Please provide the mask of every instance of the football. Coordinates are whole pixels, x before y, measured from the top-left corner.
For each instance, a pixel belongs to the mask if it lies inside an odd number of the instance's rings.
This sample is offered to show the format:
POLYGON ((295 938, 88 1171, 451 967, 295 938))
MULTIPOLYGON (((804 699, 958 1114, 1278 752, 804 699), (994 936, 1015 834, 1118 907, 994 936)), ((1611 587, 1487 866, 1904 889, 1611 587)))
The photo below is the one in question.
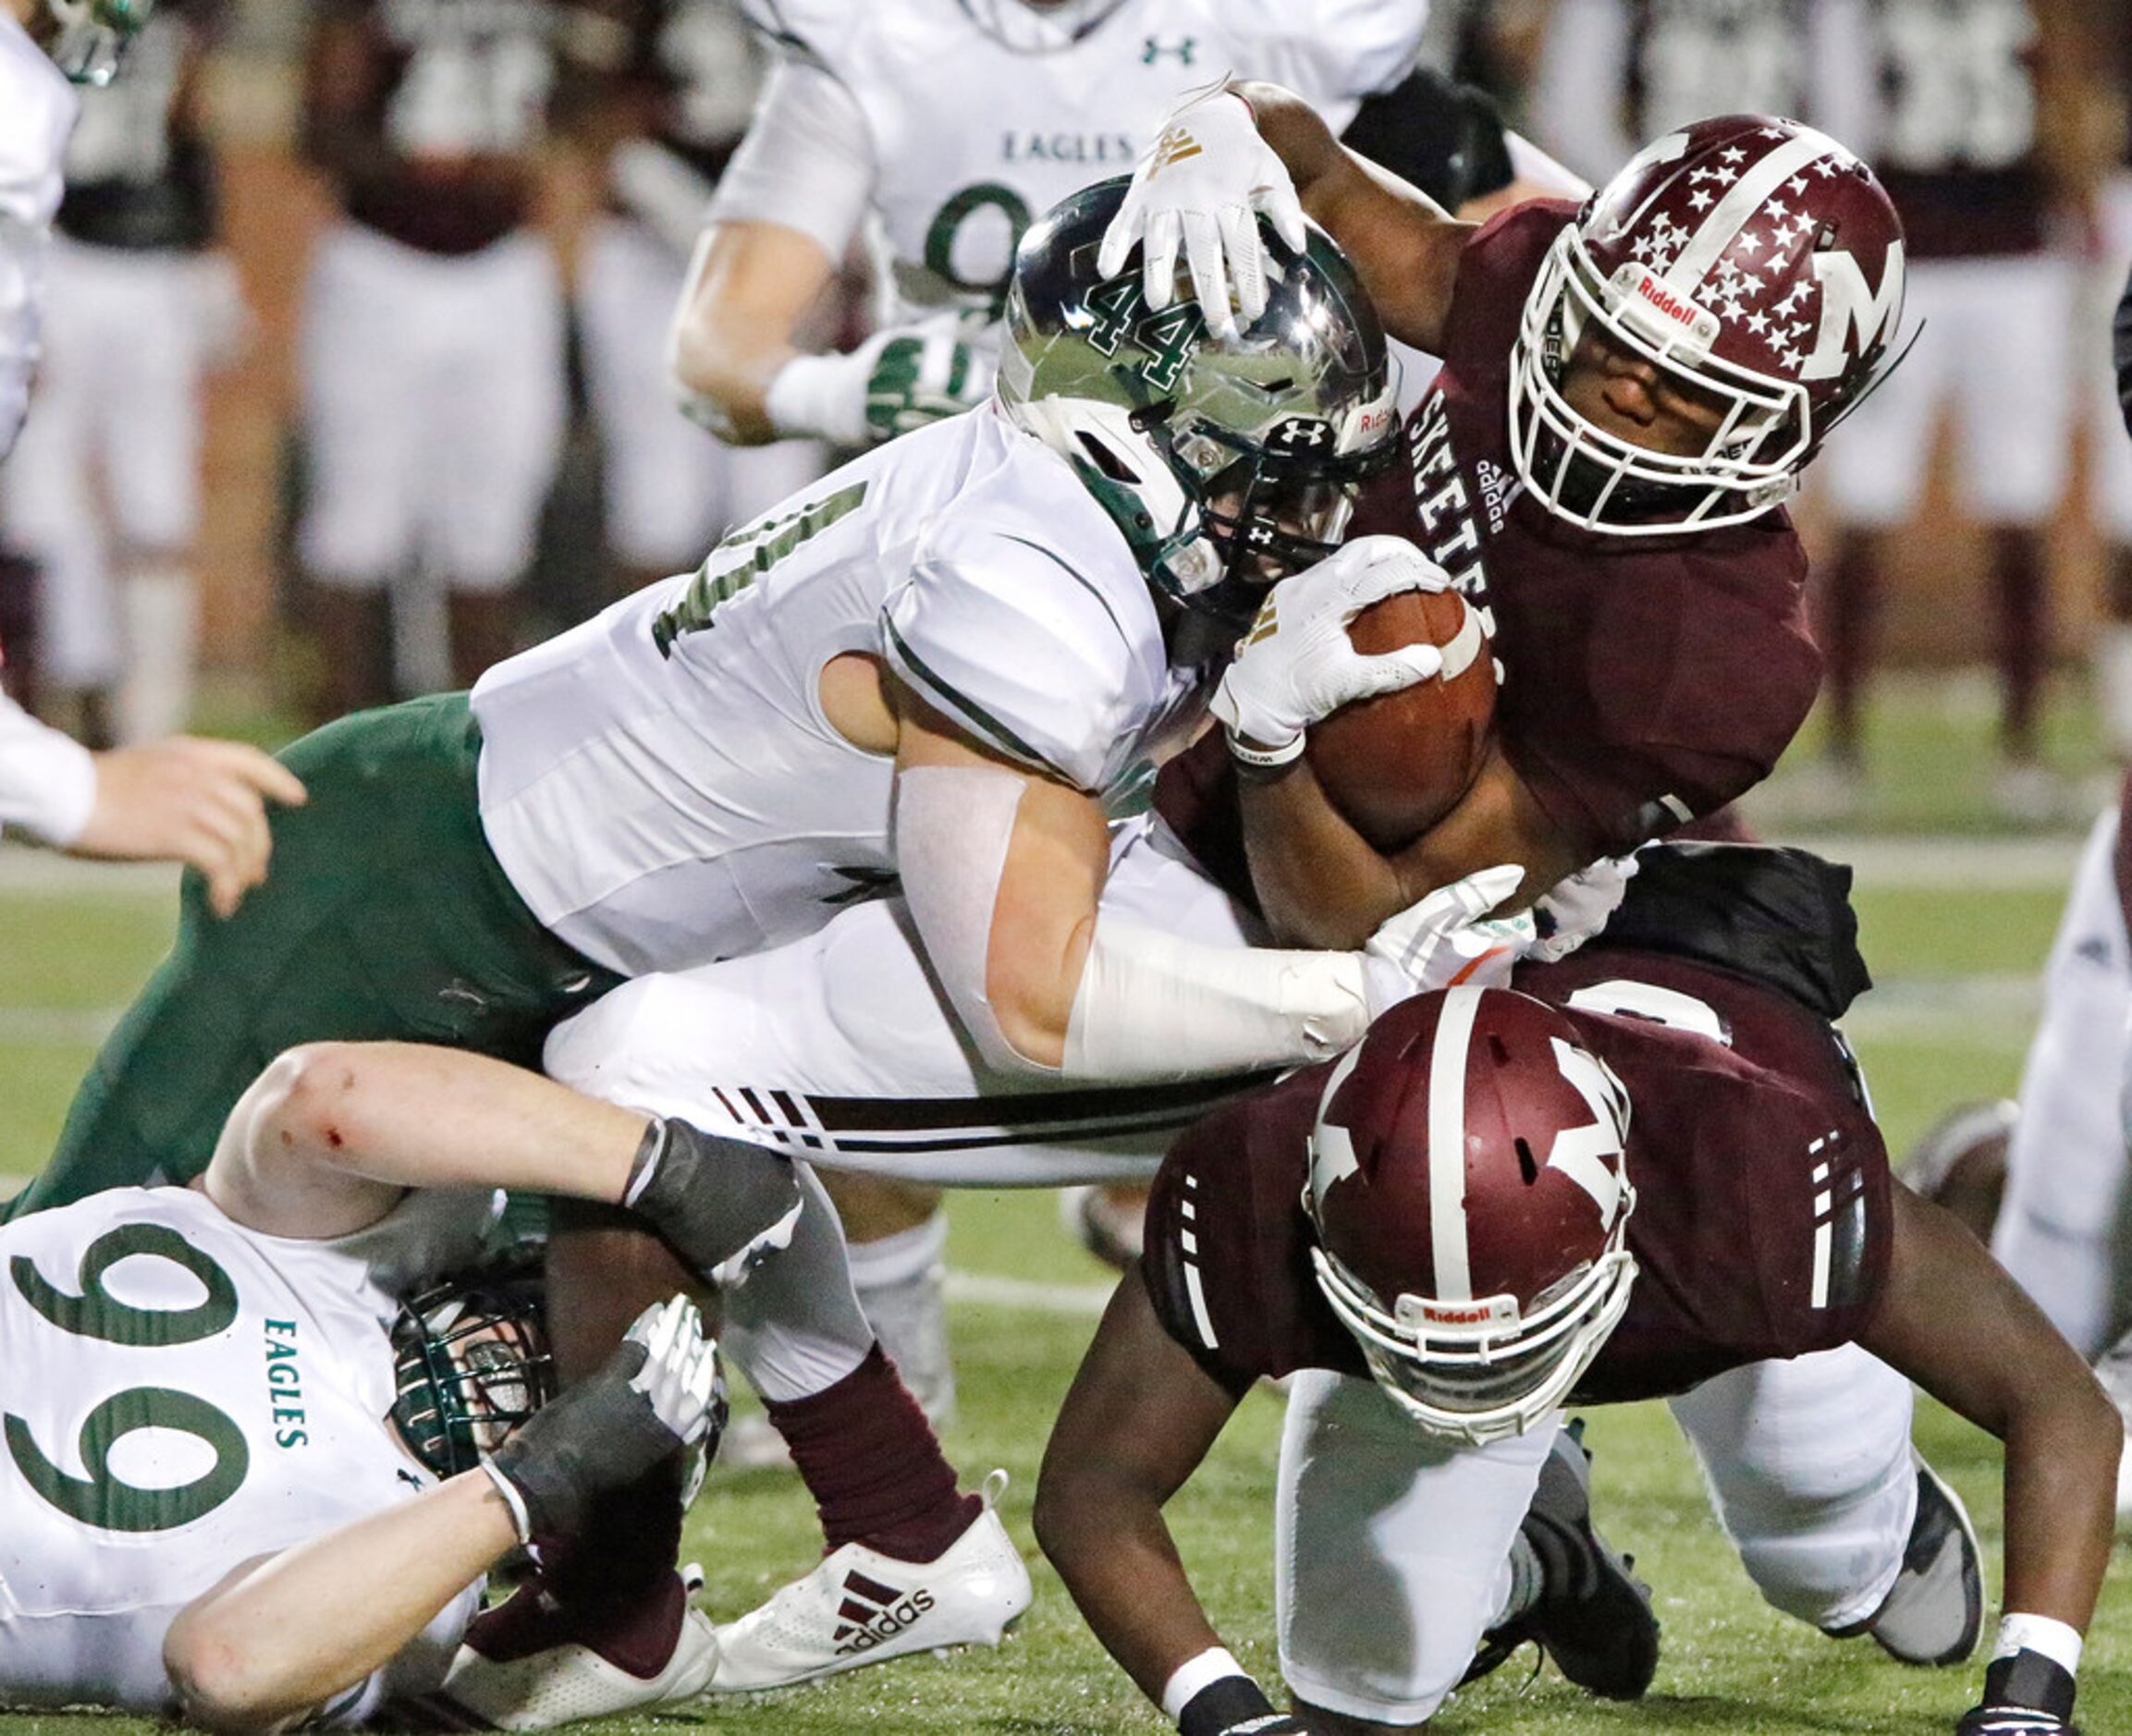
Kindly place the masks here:
POLYGON ((1441 645, 1446 662, 1441 677, 1350 704, 1310 726, 1305 750, 1310 766, 1337 810, 1375 848, 1390 853, 1423 835, 1455 804, 1477 775, 1488 742, 1497 697, 1494 660, 1476 617, 1457 591, 1400 593, 1363 611, 1348 627, 1354 650, 1373 655, 1417 642, 1441 645))

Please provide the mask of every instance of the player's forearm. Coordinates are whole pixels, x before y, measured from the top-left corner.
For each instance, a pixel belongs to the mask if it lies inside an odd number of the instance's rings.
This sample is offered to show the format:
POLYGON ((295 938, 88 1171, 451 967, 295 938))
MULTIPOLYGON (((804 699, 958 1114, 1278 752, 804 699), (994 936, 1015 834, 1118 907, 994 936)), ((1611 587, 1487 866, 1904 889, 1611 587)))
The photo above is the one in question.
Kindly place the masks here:
POLYGON ((270 1101, 252 1144, 288 1166, 342 1173, 397 1189, 422 1187, 508 1187, 613 1203, 621 1200, 649 1119, 642 1114, 584 1095, 523 1069, 461 1051, 404 1042, 308 1045, 279 1058, 263 1082, 270 1101))
POLYGON ((1200 1606, 1158 1504, 1097 1478, 1063 1482, 1052 1490, 1055 1501, 1037 1507, 1037 1539, 1093 1633, 1150 1700, 1160 1704, 1165 1686, 1179 1666, 1222 1642, 1200 1606))
POLYGON ((2004 1438, 2004 1609, 2052 1618, 2085 1632, 2108 1564, 2114 1536, 2115 1473, 2125 1440, 2123 1422, 2098 1385, 2089 1377, 2055 1383, 2048 1395, 2017 1409, 2004 1438))
POLYGON ((1459 254, 1476 226, 1457 221, 1418 189, 1344 149, 1319 116, 1293 93, 1275 85, 1248 81, 1237 87, 1253 112, 1260 135, 1286 166, 1306 214, 1328 232, 1350 258, 1388 334, 1431 353, 1440 353, 1459 254))
POLYGON ((801 322, 829 279, 832 263, 806 236, 773 225, 741 222, 715 224, 699 238, 683 296, 669 335, 668 367, 685 413, 734 444, 762 444, 782 437, 770 404, 771 388, 781 372, 802 354, 794 339, 801 322))
POLYGON ((1409 904, 1397 868, 1359 835, 1333 807, 1305 760, 1297 760, 1270 780, 1243 783, 1239 796, 1247 858, 1262 910, 1277 938, 1284 944, 1337 949, 1359 947, 1378 925, 1409 904))
POLYGON ((474 1470, 404 1502, 241 1569, 183 1608, 166 1635, 164 1661, 189 1720, 220 1731, 264 1731, 310 1711, 381 1669, 518 1541, 512 1513, 491 1477, 474 1470))

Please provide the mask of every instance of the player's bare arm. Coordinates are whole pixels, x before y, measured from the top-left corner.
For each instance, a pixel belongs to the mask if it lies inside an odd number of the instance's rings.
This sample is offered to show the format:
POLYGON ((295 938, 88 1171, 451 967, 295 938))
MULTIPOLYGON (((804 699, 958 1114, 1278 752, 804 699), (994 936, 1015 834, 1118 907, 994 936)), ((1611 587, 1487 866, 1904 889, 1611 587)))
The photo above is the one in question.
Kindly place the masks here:
POLYGON ((1275 935, 1288 944, 1334 947, 1356 945, 1393 914, 1440 888, 1494 864, 1515 864, 1526 872, 1507 908, 1523 908, 1592 857, 1549 816, 1495 742, 1463 799, 1426 834, 1395 854, 1383 854, 1361 836, 1331 802, 1306 762, 1300 760, 1269 780, 1244 784, 1240 802, 1254 885, 1275 935))
POLYGON ((1033 1513, 1035 1534, 1092 1631, 1149 1698, 1158 1703, 1177 1669, 1221 1643, 1195 1596, 1163 1517, 1162 1507, 1199 1466, 1238 1402, 1163 1329, 1135 1265, 1121 1281, 1065 1400, 1045 1451, 1033 1513))
POLYGON ((715 224, 705 231, 697 247, 670 336, 670 367, 694 419, 711 423, 722 418, 721 434, 740 444, 762 444, 779 437, 767 409, 768 389, 778 373, 800 353, 800 327, 832 281, 837 264, 810 235, 774 223, 736 220, 715 224))
MULTIPOLYGON (((965 885, 982 899, 989 861, 998 862, 988 921, 983 923, 981 981, 993 1024, 1012 1056, 1051 1070, 1063 1065, 1074 999, 1088 959, 1108 859, 1108 829, 1097 800, 1056 779, 1035 776, 998 757, 906 690, 898 691, 898 846, 905 885, 933 955, 946 976, 957 972, 953 955, 980 942, 951 907, 965 885)), ((982 1045, 989 1033, 973 1032, 982 1045)))
POLYGON ((702 1273, 741 1250, 796 1208, 799 1194, 789 1166, 774 1153, 593 1099, 524 1070, 473 1054, 415 1043, 308 1045, 277 1057, 234 1108, 199 1186, 231 1220, 275 1236, 325 1240, 351 1233, 379 1220, 413 1187, 505 1187, 631 1206, 702 1273))
POLYGON ((2091 1617, 2112 1546, 2116 1468, 2125 1439, 2122 1422, 2086 1363, 1953 1215, 1897 1184, 1891 1192, 1896 1221, 1884 1301, 1861 1344, 1970 1421, 2004 1442, 2005 1609, 2050 1618, 2083 1632, 2091 1617))
POLYGON ((1440 350, 1462 249, 1479 226, 1454 218, 1417 188, 1342 147, 1324 120, 1299 97, 1277 85, 1253 81, 1237 86, 1265 140, 1293 178, 1305 212, 1334 237, 1354 262, 1389 335, 1432 354, 1440 350))

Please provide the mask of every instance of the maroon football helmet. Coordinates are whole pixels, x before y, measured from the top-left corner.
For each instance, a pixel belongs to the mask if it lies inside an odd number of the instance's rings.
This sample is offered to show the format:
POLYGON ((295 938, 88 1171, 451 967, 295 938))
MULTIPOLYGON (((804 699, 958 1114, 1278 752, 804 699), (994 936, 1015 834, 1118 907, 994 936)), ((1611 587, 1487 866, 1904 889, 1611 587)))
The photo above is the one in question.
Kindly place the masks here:
POLYGON ((1513 459, 1524 484, 1556 513, 1593 531, 1647 536, 1739 523, 1795 493, 1798 474, 1832 427, 1893 364, 1889 344, 1901 318, 1904 286, 1902 224, 1867 165, 1832 138, 1793 121, 1760 116, 1730 116, 1701 121, 1656 141, 1601 189, 1555 242, 1528 296, 1512 361, 1510 422, 1513 459), (1691 400, 1714 407, 1717 420, 1701 452, 1683 457, 1652 450, 1596 425, 1565 399, 1562 380, 1582 340, 1645 360, 1691 400))
POLYGON ((1461 987, 1407 1001, 1385 1015, 1329 1076, 1311 1140, 1311 1175, 1305 1201, 1319 1238, 1312 1257, 1319 1286, 1388 1393, 1428 1431, 1478 1443, 1524 1432, 1561 1403, 1622 1316, 1636 1269, 1624 1238, 1634 1198, 1623 1159, 1630 1107, 1624 1087, 1563 1015, 1513 991, 1461 987))

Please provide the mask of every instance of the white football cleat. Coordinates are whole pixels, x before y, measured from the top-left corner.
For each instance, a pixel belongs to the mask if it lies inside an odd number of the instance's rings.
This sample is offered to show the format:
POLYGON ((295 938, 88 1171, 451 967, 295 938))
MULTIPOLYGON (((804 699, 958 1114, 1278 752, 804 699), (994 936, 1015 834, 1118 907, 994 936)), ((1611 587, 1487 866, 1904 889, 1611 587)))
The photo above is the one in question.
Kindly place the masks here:
POLYGON ((783 1588, 766 1603, 717 1630, 719 1654, 711 1693, 746 1693, 784 1687, 906 1654, 968 1644, 998 1644, 1005 1629, 1027 1608, 1033 1594, 1027 1570, 995 1510, 1008 1477, 997 1469, 985 1479, 982 1510, 950 1548, 932 1562, 915 1563, 891 1559, 857 1543, 842 1545, 803 1578, 783 1588))
POLYGON ((710 1690, 719 1659, 717 1631, 706 1616, 692 1608, 685 1609, 672 1655, 663 1669, 650 1678, 634 1674, 581 1642, 569 1641, 509 1659, 495 1659, 462 1643, 440 1688, 423 1699, 429 1709, 473 1718, 484 1727, 510 1730, 533 1730, 696 1698, 710 1690))

